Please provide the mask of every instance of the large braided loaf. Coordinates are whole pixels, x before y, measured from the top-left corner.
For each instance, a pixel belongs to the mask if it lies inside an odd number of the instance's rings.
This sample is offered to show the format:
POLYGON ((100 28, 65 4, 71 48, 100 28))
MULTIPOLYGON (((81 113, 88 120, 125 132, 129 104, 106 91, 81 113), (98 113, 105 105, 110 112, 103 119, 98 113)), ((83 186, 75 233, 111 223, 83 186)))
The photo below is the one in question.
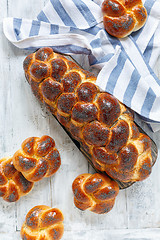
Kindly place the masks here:
POLYGON ((102 11, 104 16, 103 19, 104 26, 107 32, 113 36, 120 38, 126 37, 127 36, 133 32, 139 30, 145 24, 147 17, 147 12, 144 6, 143 5, 142 0, 105 0, 102 5, 102 11))
POLYGON ((24 68, 26 77, 36 97, 42 102, 44 102, 51 112, 66 129, 70 133, 72 137, 78 141, 83 149, 89 156, 96 168, 105 172, 113 178, 124 182, 139 181, 148 177, 151 172, 152 159, 151 152, 151 141, 148 136, 139 132, 138 128, 133 121, 133 117, 129 110, 113 96, 105 92, 103 92, 95 85, 96 77, 89 72, 82 69, 78 65, 59 54, 53 52, 52 48, 42 48, 36 52, 29 55, 24 62, 24 68))

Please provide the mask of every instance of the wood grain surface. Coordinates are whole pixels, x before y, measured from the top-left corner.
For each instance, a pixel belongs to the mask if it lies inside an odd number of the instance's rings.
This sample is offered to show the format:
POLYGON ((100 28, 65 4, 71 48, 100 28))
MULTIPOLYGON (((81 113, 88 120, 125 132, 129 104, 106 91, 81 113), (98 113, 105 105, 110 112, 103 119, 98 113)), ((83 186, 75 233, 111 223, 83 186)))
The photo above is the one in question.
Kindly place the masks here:
MULTIPOLYGON (((2 27, 2 19, 7 16, 21 17, 33 19, 43 7, 47 1, 43 0, 1 0, 0 11, 0 114, 0 157, 11 155, 20 148, 21 142, 26 138, 32 136, 40 136, 47 134, 54 138, 62 159, 62 165, 58 172, 52 177, 36 183, 33 189, 27 196, 23 197, 16 203, 8 203, 0 199, 0 240, 20 240, 20 235, 19 231, 29 209, 36 205, 43 204, 60 208, 64 214, 65 219, 64 224, 65 227, 64 240, 127 240, 156 240, 160 239, 160 173, 160 162, 159 155, 150 177, 144 181, 133 185, 125 190, 121 190, 112 211, 105 215, 97 215, 88 211, 82 212, 74 207, 71 185, 74 179, 80 174, 94 171, 88 163, 84 156, 73 143, 63 129, 54 118, 44 107, 40 105, 31 92, 29 85, 25 79, 22 66, 24 58, 28 55, 27 51, 20 50, 10 44, 3 34, 2 27)), ((152 133, 144 123, 137 119, 138 122, 143 128, 152 138, 160 150, 160 132, 152 133)), ((156 66, 155 71, 160 79, 160 60, 156 66)), ((88 67, 83 62, 85 68, 88 67)))

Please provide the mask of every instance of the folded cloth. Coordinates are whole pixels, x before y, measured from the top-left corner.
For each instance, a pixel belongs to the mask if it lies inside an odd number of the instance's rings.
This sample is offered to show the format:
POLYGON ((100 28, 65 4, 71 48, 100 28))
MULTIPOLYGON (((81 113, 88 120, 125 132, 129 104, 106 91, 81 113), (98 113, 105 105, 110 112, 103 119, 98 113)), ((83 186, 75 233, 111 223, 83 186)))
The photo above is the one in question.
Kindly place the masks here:
POLYGON ((145 121, 149 123, 153 131, 160 131, 160 81, 153 70, 160 53, 160 0, 146 0, 144 3, 148 13, 148 18, 144 27, 140 30, 123 39, 119 39, 111 36, 106 32, 103 26, 103 18, 101 10, 101 5, 104 0, 50 0, 39 14, 35 20, 15 18, 5 18, 3 22, 4 35, 18 48, 35 50, 40 47, 47 46, 52 47, 54 51, 65 54, 79 54, 86 55, 90 65, 99 69, 99 73, 97 79, 97 84, 102 89, 112 94, 118 99, 139 114, 145 121))

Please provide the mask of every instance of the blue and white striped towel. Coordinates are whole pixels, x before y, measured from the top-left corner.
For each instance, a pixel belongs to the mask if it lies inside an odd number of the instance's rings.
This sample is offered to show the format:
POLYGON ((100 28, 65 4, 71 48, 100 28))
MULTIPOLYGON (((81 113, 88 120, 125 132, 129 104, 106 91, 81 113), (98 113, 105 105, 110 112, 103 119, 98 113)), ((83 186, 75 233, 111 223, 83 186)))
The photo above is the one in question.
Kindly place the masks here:
POLYGON ((67 54, 83 54, 88 55, 89 64, 100 69, 97 80, 97 84, 104 90, 112 94, 125 104, 131 108, 150 124, 153 131, 160 131, 160 81, 152 70, 154 67, 160 53, 160 0, 146 0, 144 3, 148 13, 148 19, 144 27, 127 38, 120 40, 111 36, 105 31, 103 27, 101 7, 103 0, 50 0, 38 16, 36 20, 13 18, 5 18, 3 24, 4 32, 9 41, 19 48, 34 50, 43 46, 50 46, 56 51, 67 54))

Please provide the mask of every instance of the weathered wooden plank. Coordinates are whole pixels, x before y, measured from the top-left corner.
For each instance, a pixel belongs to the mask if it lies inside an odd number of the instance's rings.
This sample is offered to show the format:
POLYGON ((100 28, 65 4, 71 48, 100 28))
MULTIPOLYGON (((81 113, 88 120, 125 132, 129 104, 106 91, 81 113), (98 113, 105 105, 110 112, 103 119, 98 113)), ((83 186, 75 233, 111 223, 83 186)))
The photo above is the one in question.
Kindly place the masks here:
MULTIPOLYGON (((0 155, 4 156, 8 152, 12 154, 19 149, 22 141, 26 138, 32 136, 41 136, 44 134, 49 134, 48 119, 46 113, 41 111, 41 106, 35 100, 29 88, 27 88, 24 78, 22 63, 25 56, 26 52, 16 49, 5 39, 3 34, 1 34, 2 43, 5 47, 5 52, 2 47, 1 61, 4 60, 1 64, 1 75, 2 89, 1 87, 3 101, 0 106, 2 110, 1 121, 1 140, 3 148, 0 155)), ((6 234, 5 240, 9 239, 9 233, 14 234, 15 231, 20 229, 25 216, 29 209, 38 204, 43 204, 50 205, 50 179, 46 179, 38 183, 37 183, 31 193, 21 199, 16 203, 10 204, 4 203, 2 199, 2 210, 6 205, 9 209, 9 211, 5 211, 4 215, 0 214, 3 218, 3 230, 6 234)), ((36 16, 44 5, 44 1, 5 1, 7 8, 6 14, 3 17, 9 16, 22 17, 36 16), (35 8, 38 12, 36 14, 35 8)), ((18 234, 16 239, 19 239, 18 234)))
POLYGON ((12 17, 23 18, 21 17, 26 18, 35 19, 38 14, 42 9, 47 1, 47 0, 28 0, 22 0, 24 1, 18 0, 13 1, 11 0, 5 0, 5 1, 8 5, 8 16, 12 17))
MULTIPOLYGON (((9 124, 9 120, 11 111, 11 109, 9 105, 10 91, 10 84, 8 80, 9 78, 10 64, 9 60, 10 56, 10 54, 8 51, 9 44, 8 42, 4 37, 2 30, 2 24, 0 26, 0 77, 1 75, 0 82, 0 135, 0 157, 2 157, 4 153, 8 148, 10 143, 9 141, 9 137, 5 136, 7 135, 9 136, 12 128, 9 124)), ((12 233, 16 232, 15 231, 15 211, 13 210, 15 207, 15 203, 9 205, 1 199, 0 200, 0 233, 1 233, 6 237, 0 238, 0 239, 4 239, 8 240, 7 232, 9 232, 9 228, 12 233)), ((2 0, 1 2, 0 13, 0 22, 2 23, 2 19, 7 16, 8 9, 7 6, 7 2, 6 0, 2 0)))
MULTIPOLYGON (((160 229, 155 228, 155 229, 150 228, 151 229, 135 229, 129 230, 131 229, 110 230, 107 230, 103 229, 103 230, 92 229, 88 231, 86 231, 86 229, 74 231, 65 231, 64 233, 63 240, 91 240, 89 239, 98 240, 145 240, 159 240, 160 238, 160 229)), ((19 240, 20 238, 20 234, 18 230, 17 232, 13 233, 14 234, 8 233, 7 235, 4 233, 0 233, 0 239, 7 240, 15 240, 15 239, 19 240)))
POLYGON ((158 229, 147 229, 139 230, 135 229, 131 230, 127 229, 127 230, 122 229, 120 230, 104 230, 106 229, 101 230, 93 229, 89 231, 86 231, 84 228, 83 230, 71 231, 66 231, 63 239, 66 240, 70 239, 71 240, 85 240, 91 240, 89 239, 97 240, 101 239, 102 240, 156 240, 160 239, 160 230, 158 229))

